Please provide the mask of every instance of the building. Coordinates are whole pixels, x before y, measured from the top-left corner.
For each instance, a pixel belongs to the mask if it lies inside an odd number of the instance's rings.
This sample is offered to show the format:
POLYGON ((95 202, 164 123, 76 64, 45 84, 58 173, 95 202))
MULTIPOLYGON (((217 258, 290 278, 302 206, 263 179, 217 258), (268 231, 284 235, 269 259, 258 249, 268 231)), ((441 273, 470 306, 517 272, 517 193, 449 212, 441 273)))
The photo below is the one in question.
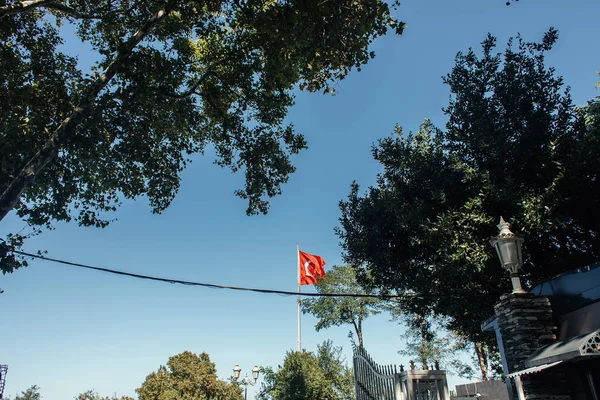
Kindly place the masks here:
POLYGON ((521 399, 600 400, 600 262, 589 266, 568 272, 536 285, 527 293, 515 293, 504 295, 495 306, 495 315, 482 324, 483 331, 495 331, 510 394, 521 399))

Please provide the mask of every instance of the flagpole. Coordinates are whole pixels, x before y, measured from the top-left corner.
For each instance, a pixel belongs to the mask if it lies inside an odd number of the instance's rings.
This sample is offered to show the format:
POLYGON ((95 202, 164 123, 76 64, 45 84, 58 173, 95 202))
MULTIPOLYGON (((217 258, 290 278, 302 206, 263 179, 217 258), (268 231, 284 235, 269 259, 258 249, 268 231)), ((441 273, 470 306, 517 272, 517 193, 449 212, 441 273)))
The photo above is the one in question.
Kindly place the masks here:
POLYGON ((298 275, 298 297, 297 304, 298 308, 297 323, 298 327, 296 328, 298 329, 297 336, 298 352, 302 351, 301 350, 301 320, 300 311, 301 313, 300 306, 300 264, 299 245, 297 242, 297 265, 296 267, 298 275))

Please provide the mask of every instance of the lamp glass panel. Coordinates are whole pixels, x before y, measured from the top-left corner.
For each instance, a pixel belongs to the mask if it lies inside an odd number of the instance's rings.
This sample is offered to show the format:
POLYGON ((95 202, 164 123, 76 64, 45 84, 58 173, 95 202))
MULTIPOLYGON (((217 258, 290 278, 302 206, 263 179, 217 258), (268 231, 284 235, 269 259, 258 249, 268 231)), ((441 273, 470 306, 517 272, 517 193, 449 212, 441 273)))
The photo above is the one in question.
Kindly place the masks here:
POLYGON ((517 241, 512 239, 505 239, 497 242, 497 249, 503 266, 518 265, 519 263, 518 256, 517 241))

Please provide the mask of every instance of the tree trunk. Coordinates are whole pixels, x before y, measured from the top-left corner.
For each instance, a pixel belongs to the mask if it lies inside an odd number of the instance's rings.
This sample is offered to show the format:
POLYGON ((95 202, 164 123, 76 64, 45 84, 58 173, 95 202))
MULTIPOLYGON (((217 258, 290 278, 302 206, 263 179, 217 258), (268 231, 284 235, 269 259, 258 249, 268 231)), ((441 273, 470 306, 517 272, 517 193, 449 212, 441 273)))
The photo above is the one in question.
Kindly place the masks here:
POLYGON ((422 370, 429 370, 429 367, 427 362, 427 358, 425 356, 421 356, 422 370))
POLYGON ((429 330, 429 326, 428 322, 424 316, 418 316, 419 325, 421 336, 421 351, 420 349, 421 356, 422 370, 430 370, 427 362, 428 354, 423 351, 428 348, 432 340, 432 336, 429 330))
POLYGON ((148 34, 151 30, 171 12, 175 1, 171 0, 164 9, 158 12, 153 16, 136 32, 125 42, 122 48, 101 75, 89 86, 80 103, 67 118, 66 117, 51 135, 44 145, 25 165, 0 196, 0 222, 15 207, 24 191, 32 185, 37 177, 48 164, 52 162, 60 150, 74 135, 77 127, 90 113, 98 94, 107 86, 109 82, 116 74, 119 67, 129 56, 133 50, 148 34))
POLYGON ((352 321, 357 335, 359 348, 364 348, 363 345, 362 325, 362 317, 360 317, 356 320, 352 321))
POLYGON ((479 365, 481 372, 481 377, 482 381, 488 381, 488 359, 487 350, 482 342, 475 342, 474 345, 479 365))

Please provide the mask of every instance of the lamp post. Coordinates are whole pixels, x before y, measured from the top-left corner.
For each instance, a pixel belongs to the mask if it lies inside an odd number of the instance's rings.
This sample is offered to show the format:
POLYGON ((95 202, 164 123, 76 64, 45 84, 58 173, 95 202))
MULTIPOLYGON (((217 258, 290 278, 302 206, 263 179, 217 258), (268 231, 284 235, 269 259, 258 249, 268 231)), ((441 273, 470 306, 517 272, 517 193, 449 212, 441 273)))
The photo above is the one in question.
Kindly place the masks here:
POLYGON ((510 272, 511 281, 513 289, 512 294, 523 294, 527 292, 521 286, 519 270, 523 264, 522 251, 521 246, 524 240, 522 237, 517 236, 512 232, 510 230, 510 224, 501 217, 500 222, 497 226, 500 231, 498 235, 490 240, 490 244, 495 248, 500 260, 502 267, 510 272))
MULTIPOLYGON (((255 385, 259 376, 259 370, 258 366, 255 365, 253 369, 252 370, 252 378, 254 379, 254 383, 249 379, 247 373, 246 376, 242 379, 241 384, 245 386, 244 395, 244 399, 247 400, 247 391, 248 385, 255 385)), ((233 377, 236 382, 239 378, 241 373, 241 369, 238 364, 236 364, 233 370, 233 377)))
POLYGON ((3 395, 5 384, 5 380, 8 368, 8 366, 6 365, 0 365, 0 399, 3 399, 3 395))

